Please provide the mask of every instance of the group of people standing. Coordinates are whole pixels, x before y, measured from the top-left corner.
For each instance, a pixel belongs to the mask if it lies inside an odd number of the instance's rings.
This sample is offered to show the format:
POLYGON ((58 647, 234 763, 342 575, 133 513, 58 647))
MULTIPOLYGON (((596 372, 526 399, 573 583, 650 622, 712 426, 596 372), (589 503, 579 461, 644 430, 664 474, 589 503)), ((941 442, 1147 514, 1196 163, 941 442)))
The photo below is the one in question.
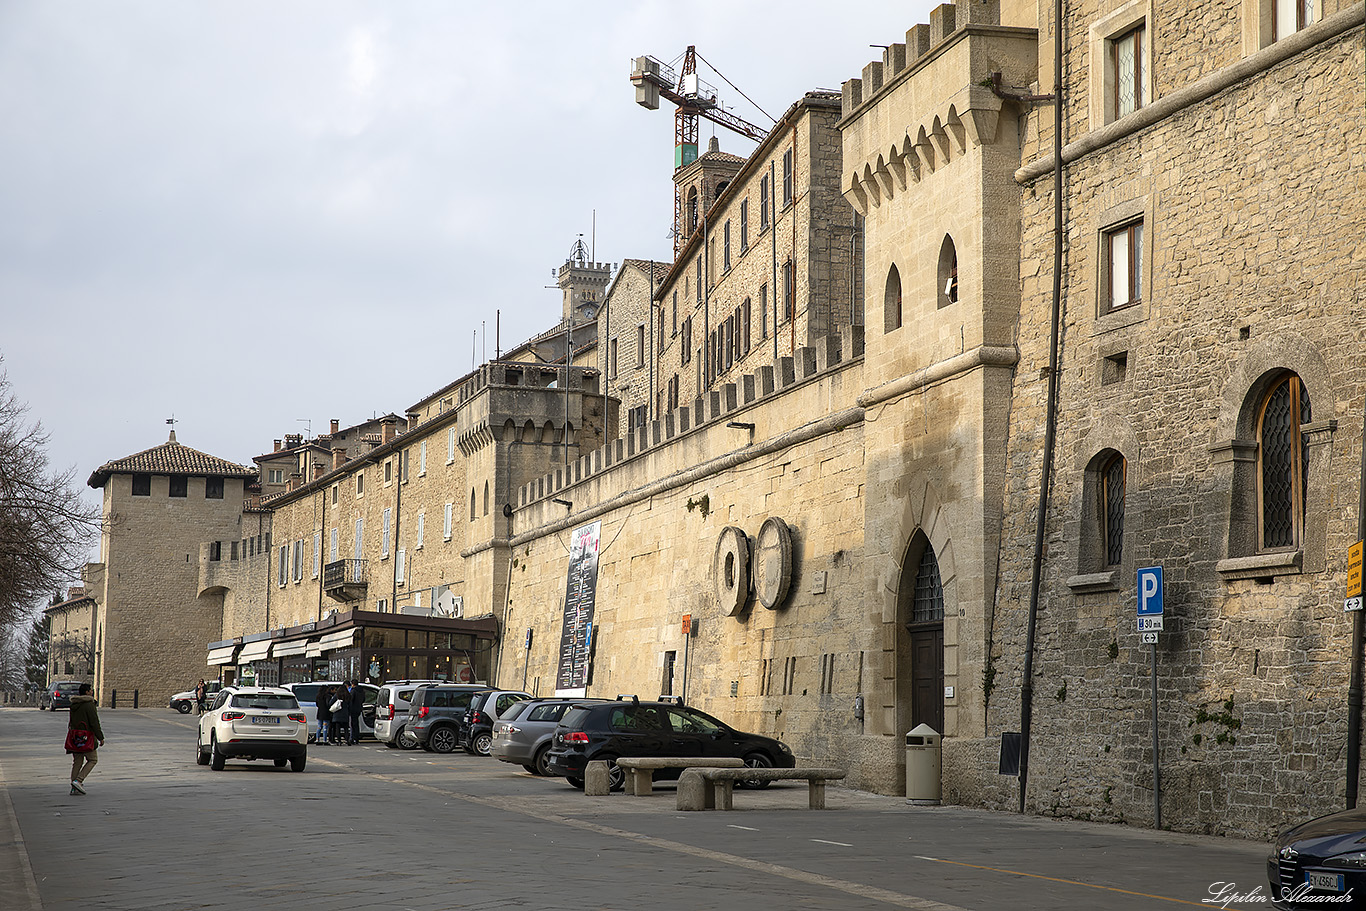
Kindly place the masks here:
POLYGON ((360 740, 360 719, 363 711, 365 695, 357 680, 352 680, 347 683, 326 687, 318 693, 316 704, 318 725, 316 744, 345 745, 357 745, 360 740))

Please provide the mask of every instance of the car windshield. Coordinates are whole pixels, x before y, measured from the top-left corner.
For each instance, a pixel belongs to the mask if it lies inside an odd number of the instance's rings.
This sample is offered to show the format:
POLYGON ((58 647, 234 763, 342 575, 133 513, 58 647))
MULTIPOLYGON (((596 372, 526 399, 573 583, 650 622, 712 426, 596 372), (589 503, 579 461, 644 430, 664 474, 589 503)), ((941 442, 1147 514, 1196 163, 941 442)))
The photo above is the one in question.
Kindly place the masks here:
POLYGON ((231 705, 235 708, 268 709, 286 710, 299 708, 298 702, 294 697, 282 694, 260 693, 258 694, 237 694, 233 696, 231 705))

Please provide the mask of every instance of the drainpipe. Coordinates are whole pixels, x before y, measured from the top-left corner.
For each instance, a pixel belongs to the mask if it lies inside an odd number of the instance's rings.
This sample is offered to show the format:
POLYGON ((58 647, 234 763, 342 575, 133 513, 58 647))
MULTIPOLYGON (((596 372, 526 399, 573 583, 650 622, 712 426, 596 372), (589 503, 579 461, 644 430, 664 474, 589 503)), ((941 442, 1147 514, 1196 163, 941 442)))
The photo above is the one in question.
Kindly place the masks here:
POLYGON ((1062 191, 1063 63, 1063 0, 1054 0, 1054 183, 1053 190, 1054 212, 1054 255, 1049 370, 1044 448, 1031 574, 1030 598, 1021 686, 1021 730, 1018 810, 1022 815, 1025 810, 1028 776, 1028 763, 1032 722, 1033 662, 1042 571, 1042 564, 1056 431, 1059 376, 1059 348, 1064 231, 1062 191))

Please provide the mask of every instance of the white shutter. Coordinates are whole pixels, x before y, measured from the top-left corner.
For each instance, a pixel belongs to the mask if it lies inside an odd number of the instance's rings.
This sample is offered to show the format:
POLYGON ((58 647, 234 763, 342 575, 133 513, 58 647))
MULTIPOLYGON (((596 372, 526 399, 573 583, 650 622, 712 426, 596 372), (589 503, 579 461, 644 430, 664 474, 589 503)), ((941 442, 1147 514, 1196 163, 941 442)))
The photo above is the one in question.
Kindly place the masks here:
POLYGON ((424 542, 425 522, 425 512, 419 512, 418 517, 417 527, 416 548, 421 548, 424 542))
POLYGON ((363 550, 363 532, 364 522, 363 517, 355 519, 354 557, 357 561, 362 558, 363 550))
POLYGON ((391 508, 384 508, 382 516, 381 545, 381 558, 389 556, 389 551, 391 508))

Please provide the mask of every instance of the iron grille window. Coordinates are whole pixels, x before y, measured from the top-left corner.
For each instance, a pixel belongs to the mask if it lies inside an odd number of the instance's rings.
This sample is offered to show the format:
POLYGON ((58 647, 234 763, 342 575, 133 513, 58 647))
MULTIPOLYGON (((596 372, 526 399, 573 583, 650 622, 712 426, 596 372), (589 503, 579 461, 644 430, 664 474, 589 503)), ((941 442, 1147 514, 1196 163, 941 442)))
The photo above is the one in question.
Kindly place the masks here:
POLYGON ((1115 455, 1104 467, 1101 478, 1101 486, 1103 526, 1102 533, 1105 549, 1107 566, 1118 566, 1122 560, 1123 531, 1125 502, 1126 463, 1122 456, 1115 455))
POLYGON ((911 622, 943 621, 944 616, 943 590, 936 558, 932 547, 927 544, 921 557, 916 578, 911 622))
POLYGON ((1307 490, 1307 454, 1302 427, 1311 421, 1310 400, 1298 377, 1292 374, 1279 381, 1268 395, 1261 415, 1259 433, 1259 467, 1261 504, 1261 548, 1293 548, 1300 543, 1304 514, 1304 503, 1307 490))

